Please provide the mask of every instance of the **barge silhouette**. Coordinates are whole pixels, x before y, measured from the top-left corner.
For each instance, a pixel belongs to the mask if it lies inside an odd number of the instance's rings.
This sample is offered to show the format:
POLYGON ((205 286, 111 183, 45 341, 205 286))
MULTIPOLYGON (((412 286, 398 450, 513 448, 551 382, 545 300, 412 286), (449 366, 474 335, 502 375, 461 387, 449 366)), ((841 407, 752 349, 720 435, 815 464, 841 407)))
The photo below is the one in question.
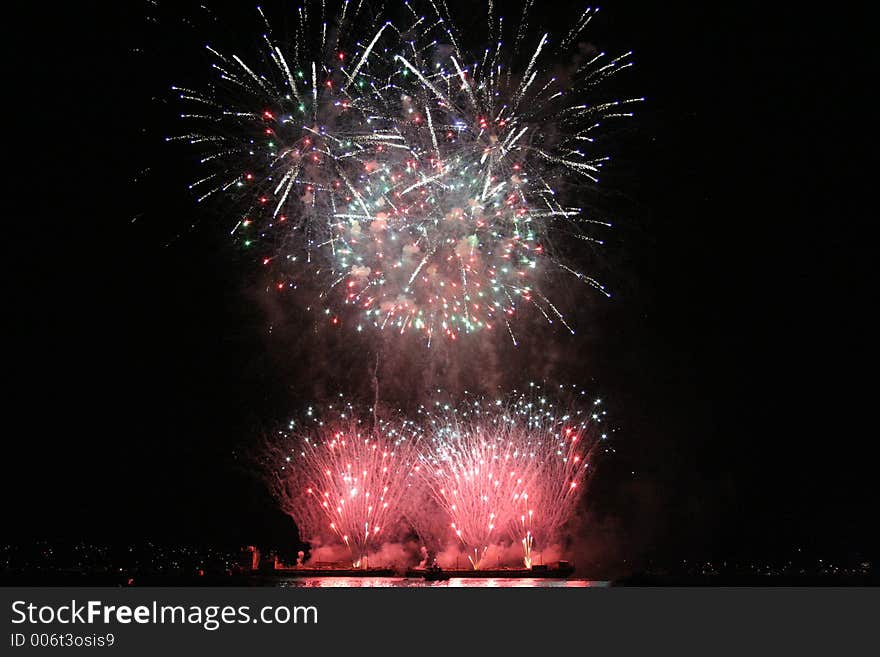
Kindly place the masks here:
POLYGON ((370 567, 365 564, 357 567, 345 562, 330 562, 320 561, 310 564, 285 565, 275 558, 273 562, 266 563, 264 568, 255 568, 250 571, 254 574, 291 577, 350 577, 354 578, 375 577, 395 577, 422 578, 433 581, 447 580, 451 578, 504 578, 559 579, 566 578, 574 574, 574 566, 568 561, 560 561, 550 564, 534 564, 531 568, 500 566, 480 569, 466 568, 442 568, 435 564, 427 567, 412 567, 405 570, 389 566, 377 567, 370 567))
POLYGON ((480 578, 497 579, 501 578, 562 579, 569 577, 574 573, 574 567, 567 561, 560 561, 553 565, 533 565, 531 569, 520 567, 502 567, 477 569, 467 568, 444 568, 436 567, 408 569, 405 576, 414 578, 421 577, 430 581, 443 580, 453 578, 480 578))

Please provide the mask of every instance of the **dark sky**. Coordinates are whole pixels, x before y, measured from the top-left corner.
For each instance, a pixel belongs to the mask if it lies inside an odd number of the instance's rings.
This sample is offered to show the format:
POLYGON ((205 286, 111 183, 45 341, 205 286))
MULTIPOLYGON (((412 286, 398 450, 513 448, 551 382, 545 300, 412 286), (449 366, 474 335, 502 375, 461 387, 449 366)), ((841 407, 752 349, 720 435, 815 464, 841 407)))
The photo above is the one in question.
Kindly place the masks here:
MULTIPOLYGON (((611 527, 621 554, 669 559, 697 556, 787 557, 797 546, 823 557, 852 559, 876 547, 868 531, 874 508, 869 483, 873 390, 868 348, 869 214, 861 193, 867 188, 867 106, 856 102, 860 67, 867 65, 850 28, 868 18, 720 3, 694 8, 665 3, 608 2, 589 35, 608 52, 634 50, 637 65, 620 89, 649 99, 613 149, 616 161, 602 183, 602 206, 616 217, 605 257, 604 279, 616 293, 612 301, 585 300, 581 335, 526 345, 521 361, 547 348, 553 377, 601 390, 618 429, 618 452, 599 475, 589 509, 600 527, 611 527)), ((291 306, 271 339, 265 329, 279 311, 262 301, 257 267, 227 243, 225 225, 196 207, 185 188, 191 170, 184 151, 164 145, 170 85, 196 79, 205 63, 193 55, 209 34, 149 23, 146 3, 85 3, 51 9, 39 3, 4 11, 11 76, 6 76, 4 317, 6 382, 3 472, 4 537, 23 543, 38 537, 281 543, 293 541, 293 526, 277 512, 244 458, 256 439, 316 393, 350 385, 320 366, 324 360, 344 360, 348 344, 336 336, 303 343, 297 332, 309 324, 291 306)))

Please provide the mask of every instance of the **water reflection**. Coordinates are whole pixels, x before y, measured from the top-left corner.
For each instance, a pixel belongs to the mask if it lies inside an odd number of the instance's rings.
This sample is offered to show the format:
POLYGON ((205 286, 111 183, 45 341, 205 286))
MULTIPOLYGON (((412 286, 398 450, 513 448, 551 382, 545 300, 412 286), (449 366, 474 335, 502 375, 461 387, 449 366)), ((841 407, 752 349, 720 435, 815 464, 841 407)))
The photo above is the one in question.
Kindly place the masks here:
POLYGON ((325 588, 346 587, 420 587, 493 588, 536 587, 561 588, 580 588, 608 586, 608 582, 602 581, 578 579, 505 578, 452 578, 446 581, 436 581, 430 582, 420 578, 368 577, 361 578, 353 577, 292 577, 277 579, 277 585, 283 587, 318 587, 325 588))

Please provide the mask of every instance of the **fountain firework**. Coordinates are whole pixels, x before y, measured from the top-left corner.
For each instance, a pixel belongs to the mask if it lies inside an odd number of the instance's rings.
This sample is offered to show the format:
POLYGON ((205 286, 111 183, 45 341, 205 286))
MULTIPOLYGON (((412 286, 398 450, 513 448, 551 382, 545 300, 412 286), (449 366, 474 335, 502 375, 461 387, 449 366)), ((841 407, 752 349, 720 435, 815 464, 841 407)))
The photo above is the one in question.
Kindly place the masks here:
POLYGON ((608 450, 600 399, 588 400, 585 391, 561 386, 550 393, 533 383, 524 391, 494 399, 471 398, 456 406, 437 401, 420 409, 417 420, 364 421, 352 404, 343 402, 320 413, 310 407, 303 420, 293 421, 268 443, 265 461, 269 484, 285 511, 295 520, 303 539, 315 542, 342 542, 350 551, 354 565, 359 565, 368 553, 412 530, 436 551, 451 534, 466 551, 473 568, 480 568, 490 546, 509 542, 520 547, 524 566, 531 569, 534 553, 561 542, 592 474, 597 453, 608 450))
POLYGON ((313 408, 309 408, 303 421, 291 421, 288 427, 269 443, 267 453, 269 483, 282 508, 297 524, 302 538, 314 541, 333 536, 348 547, 354 567, 359 567, 369 552, 386 542, 401 520, 401 500, 412 484, 413 467, 417 465, 416 448, 419 432, 410 422, 375 422, 371 425, 360 420, 351 405, 342 405, 342 410, 331 419, 321 418, 313 408))
POLYGON ((605 414, 597 398, 585 409, 577 404, 549 399, 539 387, 531 386, 526 393, 516 393, 508 399, 475 399, 456 407, 438 403, 424 410, 428 439, 422 443, 420 475, 430 494, 448 518, 453 532, 468 552, 473 568, 479 568, 489 546, 498 543, 506 537, 522 545, 524 565, 530 569, 534 547, 544 548, 558 540, 575 510, 592 471, 590 460, 607 438, 600 425, 605 414))

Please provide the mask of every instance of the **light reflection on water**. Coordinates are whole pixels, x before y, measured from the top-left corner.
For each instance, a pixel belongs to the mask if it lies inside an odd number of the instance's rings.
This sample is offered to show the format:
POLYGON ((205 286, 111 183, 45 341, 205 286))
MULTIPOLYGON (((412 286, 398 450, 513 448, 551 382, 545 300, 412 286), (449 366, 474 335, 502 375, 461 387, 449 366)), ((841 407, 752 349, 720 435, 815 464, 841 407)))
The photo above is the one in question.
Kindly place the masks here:
POLYGON ((543 587, 574 588, 601 587, 608 586, 608 582, 604 581, 576 579, 512 578, 452 578, 446 581, 426 581, 422 578, 382 577, 293 577, 277 579, 277 587, 320 587, 324 588, 345 587, 438 587, 465 588, 469 587, 482 588, 543 587))

